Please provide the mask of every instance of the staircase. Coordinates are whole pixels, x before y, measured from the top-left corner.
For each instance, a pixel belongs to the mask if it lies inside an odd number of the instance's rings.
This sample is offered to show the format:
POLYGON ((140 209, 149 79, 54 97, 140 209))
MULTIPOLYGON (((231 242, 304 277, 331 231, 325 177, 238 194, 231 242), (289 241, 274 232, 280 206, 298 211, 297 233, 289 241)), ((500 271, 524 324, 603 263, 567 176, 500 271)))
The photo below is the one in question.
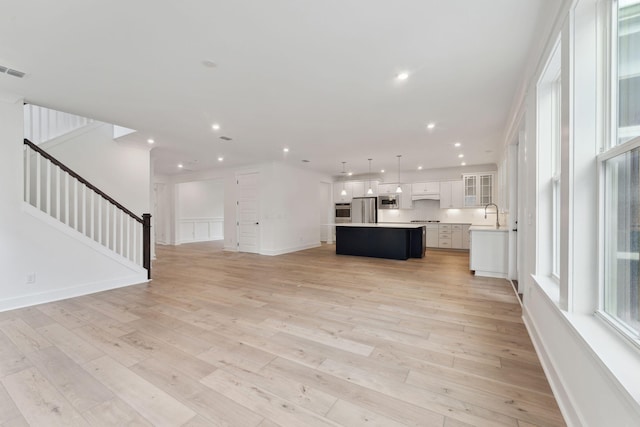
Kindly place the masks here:
POLYGON ((28 139, 24 139, 24 201, 38 210, 71 228, 117 255, 146 269, 148 278, 151 278, 150 214, 143 214, 141 218, 126 208, 28 139))

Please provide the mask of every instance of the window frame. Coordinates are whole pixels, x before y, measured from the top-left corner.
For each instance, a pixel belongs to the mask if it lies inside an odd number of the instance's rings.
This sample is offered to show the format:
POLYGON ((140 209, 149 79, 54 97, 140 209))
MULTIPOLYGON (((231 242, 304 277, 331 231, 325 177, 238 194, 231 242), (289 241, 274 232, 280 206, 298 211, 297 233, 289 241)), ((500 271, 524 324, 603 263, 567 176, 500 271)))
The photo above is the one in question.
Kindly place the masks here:
POLYGON ((608 109, 606 125, 608 129, 605 133, 606 137, 601 146, 600 153, 596 157, 597 179, 598 227, 598 295, 595 315, 616 332, 637 348, 640 348, 640 332, 605 311, 605 304, 607 298, 606 267, 609 261, 606 256, 606 214, 606 162, 640 147, 640 135, 619 144, 619 100, 618 96, 619 88, 618 63, 618 20, 619 0, 611 0, 608 20, 610 28, 608 35, 607 45, 608 51, 606 69, 607 88, 605 104, 608 109))

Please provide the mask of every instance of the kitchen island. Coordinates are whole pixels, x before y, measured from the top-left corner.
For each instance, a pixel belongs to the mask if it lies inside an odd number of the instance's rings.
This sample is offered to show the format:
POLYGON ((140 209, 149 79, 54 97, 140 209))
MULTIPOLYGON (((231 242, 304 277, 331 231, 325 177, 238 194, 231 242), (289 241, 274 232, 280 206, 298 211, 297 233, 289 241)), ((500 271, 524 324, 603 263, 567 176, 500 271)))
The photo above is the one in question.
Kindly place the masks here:
POLYGON ((404 260, 423 257, 425 252, 425 226, 421 224, 397 224, 363 223, 347 223, 345 224, 336 224, 336 254, 362 256, 404 260))

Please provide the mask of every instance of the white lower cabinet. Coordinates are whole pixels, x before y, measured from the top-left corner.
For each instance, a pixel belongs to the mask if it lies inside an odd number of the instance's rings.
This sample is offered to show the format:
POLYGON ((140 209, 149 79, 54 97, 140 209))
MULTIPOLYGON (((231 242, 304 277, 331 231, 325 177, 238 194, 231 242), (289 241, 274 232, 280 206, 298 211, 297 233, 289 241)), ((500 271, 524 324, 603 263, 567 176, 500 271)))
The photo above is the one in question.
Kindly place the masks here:
POLYGON ((440 184, 440 209, 459 208, 464 208, 463 198, 464 192, 463 181, 459 180, 457 181, 442 181, 440 184))
POLYGON ((466 249, 469 250, 470 248, 470 230, 469 232, 470 225, 468 224, 463 224, 462 227, 462 249, 466 249))
POLYGON ((443 248, 452 248, 452 244, 451 235, 452 233, 450 224, 439 224, 439 232, 438 247, 443 248))
POLYGON ((438 234, 439 236, 438 224, 426 224, 426 247, 438 247, 438 234))
POLYGON ((477 276, 507 278, 508 268, 508 234, 507 230, 486 229, 477 228, 479 229, 471 229, 470 236, 470 270, 474 271, 477 276))
POLYGON ((460 224, 454 224, 452 225, 451 226, 451 247, 457 249, 461 249, 463 248, 462 243, 462 225, 460 224))
POLYGON ((469 249, 468 234, 469 224, 426 224, 426 247, 437 248, 464 249, 469 249))

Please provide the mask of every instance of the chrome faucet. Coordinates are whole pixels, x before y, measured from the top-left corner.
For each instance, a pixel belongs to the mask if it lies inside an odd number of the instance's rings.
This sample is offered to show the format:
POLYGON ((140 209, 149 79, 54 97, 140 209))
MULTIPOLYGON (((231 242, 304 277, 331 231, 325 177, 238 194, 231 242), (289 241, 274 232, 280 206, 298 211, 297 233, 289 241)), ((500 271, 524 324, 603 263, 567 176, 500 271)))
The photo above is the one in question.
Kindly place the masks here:
POLYGON ((485 206, 485 212, 484 217, 486 220, 487 216, 487 208, 492 205, 495 207, 496 212, 496 228, 498 228, 500 227, 499 218, 499 211, 498 206, 494 203, 490 203, 486 205, 485 206))

